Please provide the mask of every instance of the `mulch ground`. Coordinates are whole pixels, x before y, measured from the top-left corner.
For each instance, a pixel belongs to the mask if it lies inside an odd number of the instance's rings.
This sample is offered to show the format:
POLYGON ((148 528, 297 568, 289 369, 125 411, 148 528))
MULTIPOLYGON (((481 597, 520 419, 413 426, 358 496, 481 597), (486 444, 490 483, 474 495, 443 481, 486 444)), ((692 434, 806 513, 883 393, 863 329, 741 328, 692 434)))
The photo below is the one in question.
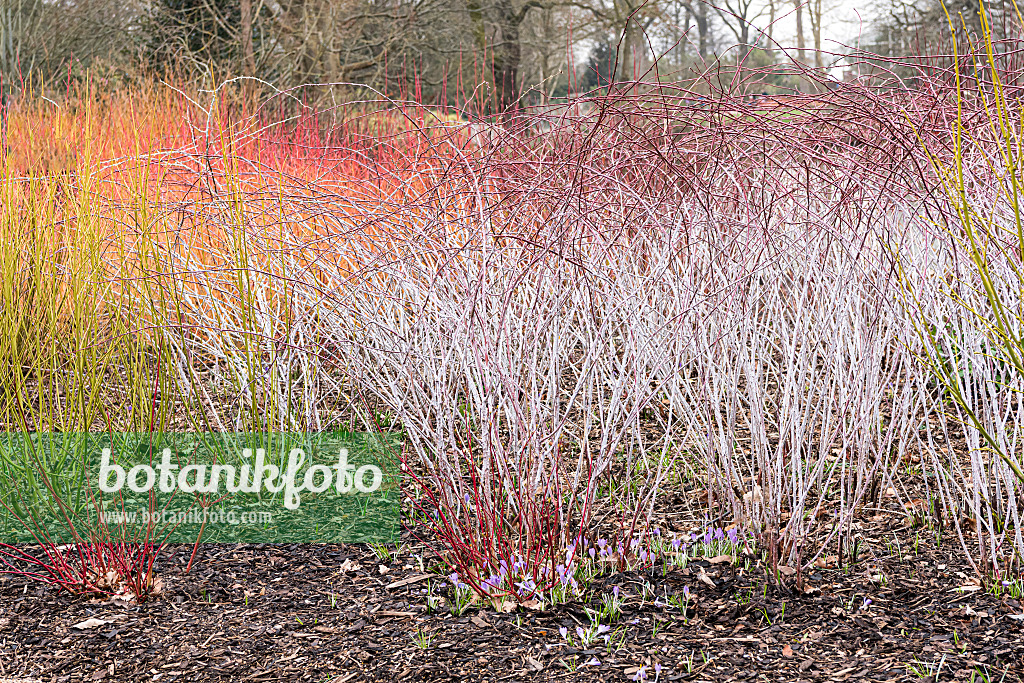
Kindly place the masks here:
POLYGON ((894 524, 891 529, 883 523, 868 538, 888 539, 886 546, 866 544, 858 563, 845 569, 818 569, 804 577, 805 591, 796 590, 793 576, 777 587, 753 560, 735 565, 698 560, 683 569, 611 574, 595 580, 593 606, 617 584, 626 600, 608 635, 580 650, 563 640, 560 626, 570 633, 591 623, 582 602, 505 613, 474 605, 461 615, 427 611, 426 586, 430 575, 438 595, 446 590, 444 578, 422 571, 412 556, 425 550, 407 539, 402 554, 383 562, 366 546, 201 546, 198 564, 184 573, 191 547, 170 548, 157 567, 166 587, 159 598, 142 606, 64 595, 13 576, 0 577, 0 681, 379 681, 456 680, 466 681, 631 680, 742 681, 1024 681, 1024 621, 1020 602, 1005 595, 998 597, 971 584, 971 573, 947 542, 940 550, 921 532, 894 524), (665 601, 686 585, 694 596, 687 615, 665 601))

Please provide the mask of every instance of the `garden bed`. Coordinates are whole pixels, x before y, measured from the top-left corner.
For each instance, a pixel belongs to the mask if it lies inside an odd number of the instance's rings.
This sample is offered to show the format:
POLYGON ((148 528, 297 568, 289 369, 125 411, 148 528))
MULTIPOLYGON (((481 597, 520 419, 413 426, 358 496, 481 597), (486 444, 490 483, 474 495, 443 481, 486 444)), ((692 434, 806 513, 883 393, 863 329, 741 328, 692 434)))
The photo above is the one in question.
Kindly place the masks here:
POLYGON ((431 614, 427 609, 426 586, 439 596, 451 591, 447 577, 418 568, 429 551, 409 538, 385 561, 370 547, 357 545, 201 546, 197 566, 184 573, 192 547, 172 547, 157 566, 165 588, 154 601, 141 605, 68 596, 9 576, 0 578, 0 678, 47 681, 230 680, 234 681, 597 680, 735 680, 921 680, 939 672, 939 680, 1024 680, 1022 603, 1005 592, 999 597, 971 582, 972 571, 948 543, 940 548, 895 517, 884 517, 864 529, 871 541, 853 567, 817 569, 805 577, 804 591, 797 591, 793 575, 777 587, 757 561, 692 560, 686 567, 605 574, 594 580, 583 599, 534 610, 521 607, 508 613, 478 604, 455 616, 444 604, 431 614), (586 607, 596 611, 618 585, 622 615, 606 621, 609 630, 584 646, 575 630, 592 626, 586 607), (691 594, 686 616, 665 598, 680 593, 685 585, 691 594))

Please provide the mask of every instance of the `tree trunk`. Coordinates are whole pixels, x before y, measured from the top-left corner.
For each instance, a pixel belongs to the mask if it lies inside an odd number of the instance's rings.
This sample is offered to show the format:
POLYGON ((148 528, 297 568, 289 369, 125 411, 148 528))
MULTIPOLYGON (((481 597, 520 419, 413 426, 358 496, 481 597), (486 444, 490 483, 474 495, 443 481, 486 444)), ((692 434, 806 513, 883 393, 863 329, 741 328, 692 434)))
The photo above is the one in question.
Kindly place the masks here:
POLYGON ((699 55, 703 58, 707 56, 709 44, 709 25, 707 9, 707 5, 703 2, 698 1, 693 9, 694 20, 698 31, 698 47, 699 55))
POLYGON ((479 0, 467 0, 466 5, 472 26, 472 32, 477 49, 483 54, 486 52, 486 33, 483 18, 483 9, 479 0))
POLYGON ((240 0, 240 26, 241 46, 243 62, 243 75, 254 78, 256 69, 253 42, 253 29, 252 0, 240 0))
POLYGON ((690 7, 686 5, 685 10, 685 16, 682 34, 677 36, 678 42, 677 49, 677 66, 681 67, 685 60, 685 44, 684 36, 687 36, 691 25, 692 13, 690 7))
POLYGON ((636 57, 636 39, 637 27, 635 17, 628 20, 623 35, 621 53, 619 56, 619 82, 625 82, 632 81, 636 73, 635 65, 636 57))
POLYGON ((492 62, 492 73, 496 90, 496 107, 506 121, 510 120, 519 104, 518 75, 521 59, 521 49, 519 31, 525 13, 515 14, 510 0, 499 0, 496 4, 499 20, 500 40, 495 44, 492 62))
POLYGON ((806 58, 806 51, 805 36, 803 26, 803 4, 802 0, 793 0, 793 4, 796 12, 796 22, 798 57, 800 62, 804 62, 806 58))
MULTIPOLYGON (((541 86, 540 90, 542 104, 547 105, 550 95, 554 89, 553 78, 553 70, 551 67, 551 55, 547 49, 543 49, 538 56, 541 86)), ((542 25, 545 47, 552 42, 552 38, 556 33, 553 24, 553 18, 551 9, 545 9, 543 13, 542 25)))
POLYGON ((823 68, 822 47, 821 43, 823 14, 823 4, 822 0, 813 0, 809 3, 808 10, 811 22, 812 37, 814 46, 815 56, 815 67, 819 69, 823 68))

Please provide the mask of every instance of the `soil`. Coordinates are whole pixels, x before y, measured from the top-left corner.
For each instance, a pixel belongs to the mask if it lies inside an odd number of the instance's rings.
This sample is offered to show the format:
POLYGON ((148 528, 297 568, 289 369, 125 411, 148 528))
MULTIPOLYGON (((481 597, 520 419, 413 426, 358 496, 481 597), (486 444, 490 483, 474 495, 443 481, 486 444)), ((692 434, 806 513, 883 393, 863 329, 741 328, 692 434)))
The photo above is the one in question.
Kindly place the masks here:
POLYGON ((689 681, 1024 681, 1024 622, 1020 600, 975 585, 958 549, 894 517, 878 516, 856 563, 843 567, 822 567, 802 576, 780 574, 779 586, 754 557, 694 559, 687 567, 603 575, 592 584, 588 600, 594 609, 617 584, 623 601, 620 616, 610 622, 609 638, 583 645, 574 634, 577 627, 591 624, 583 600, 533 610, 522 607, 508 613, 476 604, 457 616, 445 609, 427 612, 426 588, 432 582, 435 596, 450 590, 445 577, 431 573, 430 551, 407 536, 399 552, 382 562, 370 547, 350 545, 202 545, 193 570, 184 572, 192 547, 169 547, 157 565, 164 592, 144 605, 67 595, 14 576, 0 577, 0 681, 418 681, 684 680, 689 681), (691 594, 686 615, 666 601, 687 586, 691 594))

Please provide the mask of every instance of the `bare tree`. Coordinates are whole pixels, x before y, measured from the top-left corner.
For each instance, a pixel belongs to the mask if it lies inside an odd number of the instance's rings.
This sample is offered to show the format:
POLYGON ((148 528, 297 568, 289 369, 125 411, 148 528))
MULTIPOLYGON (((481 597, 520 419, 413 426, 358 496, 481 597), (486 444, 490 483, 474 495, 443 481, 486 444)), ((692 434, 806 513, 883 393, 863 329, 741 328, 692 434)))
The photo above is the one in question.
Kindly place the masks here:
POLYGON ((823 68, 822 42, 822 24, 824 16, 823 7, 823 0, 808 0, 807 8, 810 21, 814 50, 814 62, 815 68, 819 69, 823 68))
MULTIPOLYGON (((401 21, 401 11, 394 7, 375 11, 367 5, 354 0, 285 0, 274 15, 273 28, 274 42, 271 47, 273 56, 267 60, 275 62, 272 66, 283 84, 295 85, 312 82, 333 83, 356 76, 366 77, 381 66, 388 49, 393 43, 394 21, 401 21)), ((400 50, 396 56, 401 64, 400 50)))
POLYGON ((715 6, 716 13, 723 23, 734 36, 740 45, 750 45, 750 30, 752 26, 751 21, 761 13, 755 14, 755 0, 719 0, 720 4, 715 6))
MULTIPOLYGON (((70 62, 79 66, 88 66, 100 60, 115 61, 127 53, 135 36, 135 23, 142 9, 136 3, 113 0, 79 0, 75 2, 50 0, 0 0, 0 73, 5 89, 15 88, 25 81, 41 82, 45 85, 68 76, 70 62)), ((121 67, 127 66, 127 60, 121 60, 121 67)))
POLYGON ((986 11, 989 25, 997 42, 1005 36, 1020 34, 1019 16, 1015 5, 1001 0, 983 3, 979 0, 887 0, 886 4, 879 3, 872 42, 864 46, 868 51, 889 57, 932 54, 951 54, 951 40, 955 37, 962 49, 982 33, 981 13, 986 11), (953 20, 951 27, 947 17, 953 20))
POLYGON ((534 85, 541 103, 545 103, 560 89, 567 89, 568 83, 567 72, 567 47, 568 31, 570 27, 568 13, 565 7, 552 6, 541 8, 529 14, 522 27, 523 59, 530 76, 523 75, 523 90, 534 85))

